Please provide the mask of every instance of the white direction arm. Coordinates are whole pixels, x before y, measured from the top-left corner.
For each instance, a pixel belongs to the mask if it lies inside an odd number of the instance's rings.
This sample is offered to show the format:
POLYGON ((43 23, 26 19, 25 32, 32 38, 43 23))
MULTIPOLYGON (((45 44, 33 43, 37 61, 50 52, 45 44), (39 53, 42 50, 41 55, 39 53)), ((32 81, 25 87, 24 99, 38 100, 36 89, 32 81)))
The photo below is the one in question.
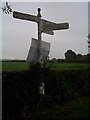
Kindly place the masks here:
POLYGON ((14 11, 13 13, 13 17, 19 19, 26 20, 34 22, 38 22, 37 16, 31 15, 24 13, 22 13, 14 11))

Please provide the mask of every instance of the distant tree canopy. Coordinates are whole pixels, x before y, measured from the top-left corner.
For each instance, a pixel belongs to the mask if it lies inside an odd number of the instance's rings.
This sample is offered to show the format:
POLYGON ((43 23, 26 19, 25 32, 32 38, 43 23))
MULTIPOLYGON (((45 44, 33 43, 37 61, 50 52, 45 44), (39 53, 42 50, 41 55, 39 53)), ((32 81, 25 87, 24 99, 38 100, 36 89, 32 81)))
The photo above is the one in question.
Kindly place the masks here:
POLYGON ((68 50, 63 54, 65 55, 65 59, 55 58, 49 59, 49 57, 46 61, 46 62, 57 63, 68 63, 66 62, 75 63, 90 63, 90 54, 88 53, 85 55, 79 54, 81 53, 76 54, 73 50, 68 50))
POLYGON ((65 54, 65 58, 68 59, 76 59, 76 53, 75 52, 71 50, 67 50, 67 52, 65 54))
POLYGON ((75 61, 80 60, 88 60, 89 62, 90 58, 90 54, 84 55, 80 54, 76 54, 75 52, 71 50, 67 50, 67 52, 65 54, 65 60, 77 60, 75 61))
POLYGON ((80 54, 77 54, 77 59, 82 59, 84 57, 80 54))

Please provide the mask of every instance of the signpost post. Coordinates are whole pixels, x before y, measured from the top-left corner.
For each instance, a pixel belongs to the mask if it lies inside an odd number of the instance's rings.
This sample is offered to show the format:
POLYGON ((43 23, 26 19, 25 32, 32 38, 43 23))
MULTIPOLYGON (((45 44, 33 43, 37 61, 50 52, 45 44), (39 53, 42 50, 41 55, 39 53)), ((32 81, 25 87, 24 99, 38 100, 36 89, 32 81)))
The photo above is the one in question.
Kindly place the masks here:
POLYGON ((57 30, 61 30, 68 29, 69 28, 69 24, 67 23, 57 23, 59 24, 43 19, 40 18, 42 17, 40 13, 41 9, 39 8, 38 7, 38 12, 37 16, 24 13, 22 13, 14 11, 13 13, 13 17, 18 19, 32 21, 32 22, 36 22, 38 25, 38 62, 41 63, 42 61, 42 52, 41 48, 42 44, 41 39, 41 34, 44 33, 51 35, 54 35, 54 32, 52 31, 57 30))
POLYGON ((40 13, 41 9, 39 7, 38 9, 38 16, 37 14, 38 20, 38 60, 40 64, 41 62, 42 57, 41 54, 41 17, 42 17, 40 13))

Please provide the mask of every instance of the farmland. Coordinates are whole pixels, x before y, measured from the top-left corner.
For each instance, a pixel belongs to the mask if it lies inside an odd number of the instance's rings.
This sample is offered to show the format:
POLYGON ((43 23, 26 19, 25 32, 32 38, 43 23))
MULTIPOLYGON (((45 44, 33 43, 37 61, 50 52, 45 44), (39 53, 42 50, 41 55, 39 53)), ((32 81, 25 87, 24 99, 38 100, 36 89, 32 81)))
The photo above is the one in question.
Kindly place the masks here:
MULTIPOLYGON (((53 70, 75 70, 86 69, 90 68, 90 64, 86 63, 48 63, 47 66, 48 66, 53 70)), ((13 61, 15 62, 8 61, 6 62, 2 62, 2 71, 12 72, 13 71, 23 71, 28 70, 29 66, 29 63, 23 62, 19 62, 13 61)), ((0 66, 0 70, 1 72, 1 68, 0 66)))

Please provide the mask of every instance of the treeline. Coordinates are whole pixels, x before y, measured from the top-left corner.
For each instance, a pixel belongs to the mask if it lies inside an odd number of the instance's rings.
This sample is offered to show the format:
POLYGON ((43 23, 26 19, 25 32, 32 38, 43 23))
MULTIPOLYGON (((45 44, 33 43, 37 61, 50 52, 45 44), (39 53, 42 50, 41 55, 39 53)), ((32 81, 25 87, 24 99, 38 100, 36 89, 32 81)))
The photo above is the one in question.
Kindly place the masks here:
POLYGON ((80 54, 76 54, 75 52, 71 50, 67 50, 67 52, 63 55, 65 55, 65 59, 59 59, 53 58, 50 60, 51 59, 47 59, 48 62, 53 62, 56 63, 54 62, 61 63, 90 63, 90 54, 84 55, 80 54))
POLYGON ((65 54, 65 59, 68 60, 90 60, 90 54, 84 55, 80 54, 76 54, 75 52, 71 50, 67 50, 67 52, 65 54))

